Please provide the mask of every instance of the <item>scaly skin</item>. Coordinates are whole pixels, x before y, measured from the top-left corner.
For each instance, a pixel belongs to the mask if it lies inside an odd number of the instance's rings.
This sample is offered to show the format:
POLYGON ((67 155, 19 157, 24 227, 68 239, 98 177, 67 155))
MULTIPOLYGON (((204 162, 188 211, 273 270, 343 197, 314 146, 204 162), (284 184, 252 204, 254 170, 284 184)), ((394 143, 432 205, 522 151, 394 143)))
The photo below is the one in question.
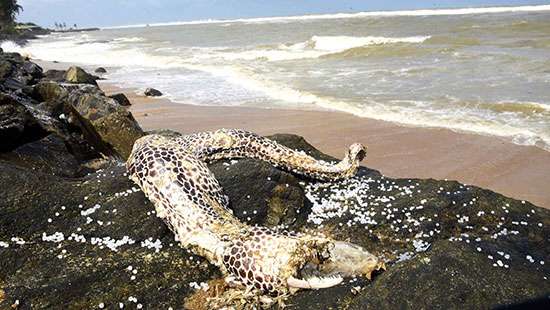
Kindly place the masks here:
POLYGON ((281 295, 297 288, 319 288, 331 286, 340 282, 342 278, 298 279, 300 269, 307 264, 342 276, 365 274, 369 277, 371 272, 384 266, 377 258, 357 246, 307 234, 295 234, 275 231, 265 227, 249 226, 236 219, 228 207, 228 199, 220 185, 206 165, 207 161, 225 158, 250 157, 266 161, 295 173, 328 181, 333 181, 353 176, 365 154, 365 148, 359 144, 352 145, 341 163, 333 164, 319 161, 305 154, 280 145, 275 142, 246 131, 221 129, 214 132, 207 132, 172 138, 156 135, 145 136, 136 141, 127 163, 130 178, 139 185, 145 194, 154 204, 157 215, 167 223, 183 247, 192 249, 196 254, 203 256, 220 268, 225 275, 250 290, 255 290, 273 295, 281 295))

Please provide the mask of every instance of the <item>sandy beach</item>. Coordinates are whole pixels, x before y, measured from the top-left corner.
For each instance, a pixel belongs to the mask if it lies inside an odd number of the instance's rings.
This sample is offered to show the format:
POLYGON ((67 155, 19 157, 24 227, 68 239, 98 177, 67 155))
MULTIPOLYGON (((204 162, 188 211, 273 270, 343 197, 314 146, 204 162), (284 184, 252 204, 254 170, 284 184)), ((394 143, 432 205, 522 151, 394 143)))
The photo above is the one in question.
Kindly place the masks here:
POLYGON ((213 130, 219 128, 241 128, 265 135, 277 133, 291 133, 300 135, 320 150, 336 157, 340 157, 350 143, 359 142, 368 146, 368 154, 363 164, 380 171, 385 175, 392 177, 407 177, 457 180, 461 182, 490 189, 510 197, 529 201, 544 208, 550 208, 550 153, 533 146, 520 146, 507 141, 502 138, 455 132, 446 129, 406 127, 393 123, 358 117, 340 112, 309 111, 278 109, 267 109, 236 107, 220 107, 198 106, 176 103, 163 98, 156 99, 137 95, 134 89, 122 89, 104 81, 101 86, 106 93, 124 92, 132 102, 130 110, 145 130, 160 129, 173 129, 185 134, 200 131, 213 130))

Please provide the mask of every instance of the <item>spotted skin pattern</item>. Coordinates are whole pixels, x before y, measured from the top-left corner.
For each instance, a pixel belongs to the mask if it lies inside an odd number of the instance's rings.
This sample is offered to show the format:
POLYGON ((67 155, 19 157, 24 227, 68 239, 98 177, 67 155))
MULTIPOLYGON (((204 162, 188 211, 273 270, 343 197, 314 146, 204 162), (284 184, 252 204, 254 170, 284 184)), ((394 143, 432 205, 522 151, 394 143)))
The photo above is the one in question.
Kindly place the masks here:
POLYGON ((205 163, 213 160, 248 157, 266 161, 290 171, 313 178, 331 181, 353 176, 366 150, 359 144, 353 144, 343 160, 336 164, 319 161, 304 153, 293 150, 268 139, 247 131, 231 129, 222 129, 212 132, 205 132, 179 137, 168 137, 157 135, 148 135, 136 141, 127 163, 127 168, 131 179, 140 186, 144 193, 154 204, 157 216, 163 219, 174 233, 181 245, 206 258, 236 283, 244 285, 247 289, 256 289, 273 295, 286 294, 289 290, 287 279, 292 276, 307 262, 326 259, 326 254, 333 244, 331 239, 318 237, 307 234, 297 234, 277 231, 264 227, 246 225, 234 217, 228 206, 228 199, 219 183, 205 163))

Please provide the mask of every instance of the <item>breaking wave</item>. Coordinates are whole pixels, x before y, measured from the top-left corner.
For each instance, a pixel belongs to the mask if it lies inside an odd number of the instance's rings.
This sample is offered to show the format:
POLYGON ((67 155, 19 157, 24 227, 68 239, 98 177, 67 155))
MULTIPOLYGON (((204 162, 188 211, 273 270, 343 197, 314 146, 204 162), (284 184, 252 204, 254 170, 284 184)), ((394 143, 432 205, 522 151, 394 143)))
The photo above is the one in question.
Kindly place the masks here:
POLYGON ((275 47, 264 47, 240 51, 217 51, 196 56, 199 58, 222 58, 228 60, 249 60, 262 59, 270 61, 277 61, 292 60, 323 57, 328 55, 342 53, 349 50, 361 47, 401 43, 421 43, 429 39, 430 36, 393 37, 371 36, 362 37, 344 36, 313 36, 309 39, 298 43, 282 44, 275 47))

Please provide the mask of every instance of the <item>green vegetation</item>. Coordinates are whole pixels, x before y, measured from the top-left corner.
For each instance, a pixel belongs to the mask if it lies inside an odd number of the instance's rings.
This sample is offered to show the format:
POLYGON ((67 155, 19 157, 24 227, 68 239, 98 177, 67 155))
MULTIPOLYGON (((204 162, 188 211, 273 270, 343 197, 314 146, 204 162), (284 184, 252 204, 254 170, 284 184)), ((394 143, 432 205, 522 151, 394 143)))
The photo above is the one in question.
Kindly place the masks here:
POLYGON ((0 3, 0 31, 5 32, 13 32, 14 28, 14 23, 16 15, 21 11, 22 11, 22 7, 18 4, 17 5, 17 0, 2 0, 0 3))

